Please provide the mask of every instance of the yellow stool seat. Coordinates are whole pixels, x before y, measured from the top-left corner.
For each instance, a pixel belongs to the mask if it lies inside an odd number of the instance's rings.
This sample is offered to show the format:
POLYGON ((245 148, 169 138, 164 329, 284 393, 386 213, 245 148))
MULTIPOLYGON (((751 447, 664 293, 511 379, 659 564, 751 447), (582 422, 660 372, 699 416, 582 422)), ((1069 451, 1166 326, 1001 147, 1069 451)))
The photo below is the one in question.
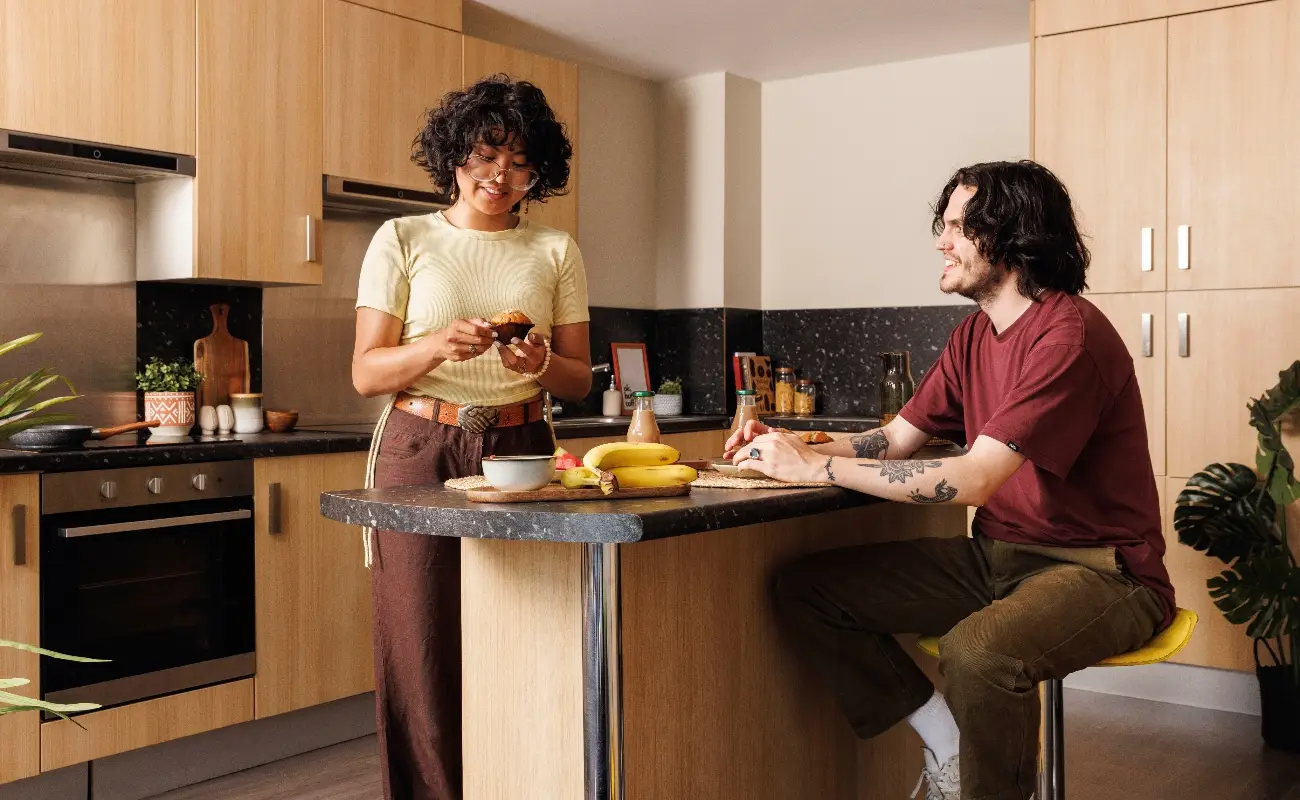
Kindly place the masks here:
MULTIPOLYGON (((1153 664, 1165 661, 1177 654, 1189 642, 1198 620, 1198 615, 1190 610, 1179 608, 1172 623, 1159 633, 1143 646, 1135 650, 1104 659, 1095 666, 1129 666, 1153 664)), ((933 636, 918 637, 917 647, 933 657, 939 657, 939 637, 933 636)))

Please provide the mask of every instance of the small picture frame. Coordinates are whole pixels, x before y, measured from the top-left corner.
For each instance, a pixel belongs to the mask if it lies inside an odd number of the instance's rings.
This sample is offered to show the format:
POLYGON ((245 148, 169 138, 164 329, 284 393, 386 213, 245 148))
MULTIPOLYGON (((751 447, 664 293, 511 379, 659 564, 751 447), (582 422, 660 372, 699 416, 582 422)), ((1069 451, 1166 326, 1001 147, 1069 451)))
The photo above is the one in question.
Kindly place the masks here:
POLYGON ((622 414, 631 415, 633 408, 633 391, 650 391, 650 376, 645 343, 611 343, 612 357, 615 381, 622 395, 622 414))

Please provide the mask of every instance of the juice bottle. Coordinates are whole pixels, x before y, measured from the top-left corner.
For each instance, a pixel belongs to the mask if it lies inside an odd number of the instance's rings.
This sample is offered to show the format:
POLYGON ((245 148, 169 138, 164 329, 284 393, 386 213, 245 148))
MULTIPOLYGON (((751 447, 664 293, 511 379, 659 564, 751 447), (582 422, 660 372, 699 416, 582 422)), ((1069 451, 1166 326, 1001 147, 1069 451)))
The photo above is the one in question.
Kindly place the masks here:
POLYGON ((652 443, 660 443, 660 431, 658 427, 652 404, 654 393, 649 391, 636 391, 633 395, 635 404, 632 416, 632 420, 627 433, 627 441, 631 442, 652 443))
POLYGON ((755 390, 741 389, 736 391, 737 399, 736 411, 731 429, 733 432, 741 428, 750 420, 758 420, 755 390))

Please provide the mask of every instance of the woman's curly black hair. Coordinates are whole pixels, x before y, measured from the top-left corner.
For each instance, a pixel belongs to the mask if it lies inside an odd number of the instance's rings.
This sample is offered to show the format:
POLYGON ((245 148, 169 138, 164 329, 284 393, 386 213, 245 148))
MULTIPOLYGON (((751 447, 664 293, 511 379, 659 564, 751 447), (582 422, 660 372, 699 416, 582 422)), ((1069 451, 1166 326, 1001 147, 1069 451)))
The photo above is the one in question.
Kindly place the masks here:
POLYGON ((958 185, 974 189, 974 194, 966 203, 962 223, 963 230, 990 264, 1000 264, 1016 272, 1019 293, 1027 298, 1036 299, 1041 289, 1052 289, 1075 295, 1087 288, 1086 274, 1090 261, 1090 253, 1079 230, 1069 194, 1062 182, 1047 168, 1029 159, 1016 162, 993 162, 976 164, 957 170, 940 194, 933 208, 932 230, 937 237, 944 229, 943 215, 952 194, 958 185))
POLYGON ((539 174, 539 180, 528 192, 524 199, 539 201, 565 193, 569 177, 572 146, 561 123, 557 120, 541 89, 527 81, 515 81, 502 73, 480 80, 469 87, 446 94, 439 105, 426 113, 424 125, 413 141, 412 160, 428 172, 435 187, 455 201, 459 192, 455 178, 455 168, 464 165, 479 142, 499 148, 514 137, 523 142, 531 168, 539 174))

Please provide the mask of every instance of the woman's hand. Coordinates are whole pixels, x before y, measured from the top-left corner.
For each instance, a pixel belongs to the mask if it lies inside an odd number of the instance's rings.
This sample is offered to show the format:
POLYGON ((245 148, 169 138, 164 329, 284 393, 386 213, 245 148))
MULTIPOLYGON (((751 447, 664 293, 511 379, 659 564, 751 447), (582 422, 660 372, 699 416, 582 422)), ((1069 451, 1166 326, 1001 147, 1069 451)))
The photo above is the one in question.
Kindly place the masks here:
POLYGON ((464 362, 480 356, 491 348, 495 340, 495 335, 487 321, 482 319, 454 320, 445 328, 428 335, 423 341, 427 341, 431 357, 440 362, 464 362))
POLYGON ((731 458, 739 469, 756 471, 776 480, 787 482, 805 482, 825 480, 825 476, 818 476, 828 458, 814 451, 796 435, 782 432, 773 432, 759 436, 744 446, 731 458))
POLYGON ((525 341, 514 337, 509 344, 500 343, 498 349, 502 362, 506 368, 521 374, 536 373, 541 369, 546 359, 547 349, 545 339, 536 333, 529 333, 525 341))

